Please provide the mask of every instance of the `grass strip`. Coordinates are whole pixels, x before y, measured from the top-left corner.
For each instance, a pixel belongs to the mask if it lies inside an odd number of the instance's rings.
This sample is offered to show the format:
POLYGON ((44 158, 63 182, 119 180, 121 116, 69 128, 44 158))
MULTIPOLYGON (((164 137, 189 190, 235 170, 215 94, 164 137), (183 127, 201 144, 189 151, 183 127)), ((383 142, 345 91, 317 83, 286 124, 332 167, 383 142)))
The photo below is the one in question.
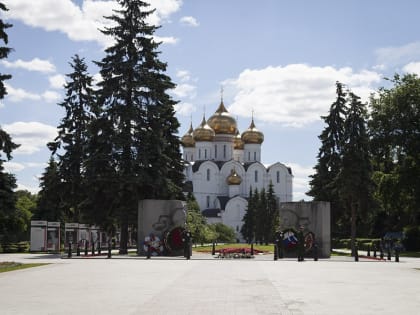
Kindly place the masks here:
POLYGON ((25 264, 14 262, 0 262, 0 273, 3 272, 15 271, 16 270, 25 269, 35 267, 46 265, 48 265, 48 263, 31 263, 25 264))

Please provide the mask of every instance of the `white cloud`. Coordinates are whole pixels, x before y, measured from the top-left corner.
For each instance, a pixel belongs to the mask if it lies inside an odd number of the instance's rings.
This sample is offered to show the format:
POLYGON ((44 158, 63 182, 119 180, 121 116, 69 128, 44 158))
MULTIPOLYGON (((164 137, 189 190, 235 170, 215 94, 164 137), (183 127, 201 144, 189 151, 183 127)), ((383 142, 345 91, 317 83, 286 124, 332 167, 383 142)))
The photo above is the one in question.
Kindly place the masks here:
POLYGON ((20 88, 15 88, 10 85, 6 84, 5 84, 7 91, 8 94, 6 96, 7 100, 11 101, 12 102, 20 102, 25 100, 36 101, 44 101, 48 103, 53 103, 58 101, 61 99, 61 95, 57 92, 48 90, 41 94, 32 93, 20 88))
POLYGON ((198 21, 193 17, 191 16, 185 16, 180 19, 180 22, 185 25, 194 27, 198 27, 199 25, 198 21))
POLYGON ((186 98, 186 97, 191 99, 195 97, 196 95, 196 86, 187 83, 183 83, 178 85, 172 91, 172 93, 176 96, 180 98, 186 98))
POLYGON ((7 99, 13 102, 19 102, 23 100, 41 100, 41 96, 37 94, 25 91, 24 89, 19 88, 15 88, 7 84, 5 84, 7 91, 7 99))
POLYGON ((62 89, 64 86, 66 82, 65 76, 61 74, 55 74, 57 75, 50 76, 49 79, 50 87, 56 89, 62 89))
POLYGON ((47 166, 46 163, 39 163, 29 162, 19 163, 11 161, 8 161, 4 163, 5 170, 10 173, 14 173, 19 172, 25 169, 30 168, 44 168, 47 166))
POLYGON ((309 184, 310 178, 308 177, 314 173, 313 167, 303 166, 299 164, 295 163, 286 163, 287 166, 291 167, 293 176, 294 176, 293 181, 293 195, 294 201, 298 201, 303 199, 306 200, 310 200, 313 198, 306 195, 306 192, 309 191, 309 184))
POLYGON ((47 143, 53 140, 57 135, 57 131, 56 127, 55 127, 38 122, 13 122, 15 123, 4 125, 3 129, 10 134, 13 139, 14 143, 20 144, 20 147, 13 152, 15 154, 32 154, 41 150, 41 148, 45 148, 47 143))
POLYGON ((279 123, 285 125, 299 127, 319 120, 321 115, 325 115, 335 98, 335 82, 339 81, 347 85, 353 92, 361 97, 363 101, 367 101, 370 94, 381 78, 379 73, 366 70, 355 72, 349 67, 338 69, 330 66, 322 67, 314 67, 303 64, 289 64, 291 65, 274 67, 270 66, 266 68, 253 70, 245 69, 236 79, 226 80, 223 84, 236 91, 233 102, 228 110, 234 114, 247 117, 255 109, 255 116, 261 121, 279 123))
POLYGON ((190 116, 191 114, 192 113, 196 111, 196 107, 193 104, 189 103, 183 102, 175 105, 174 108, 177 113, 178 114, 182 116, 190 116))
POLYGON ((61 95, 58 93, 54 91, 45 91, 42 95, 43 100, 47 102, 48 103, 53 103, 57 102, 61 99, 61 95))
POLYGON ((154 38, 155 42, 165 44, 175 44, 179 41, 178 38, 172 37, 166 37, 154 36, 154 38))
POLYGON ((28 186, 18 183, 17 184, 17 189, 15 190, 24 190, 28 191, 33 194, 37 194, 40 190, 40 188, 38 187, 32 187, 28 186))
POLYGON ((418 41, 416 42, 412 42, 405 45, 399 46, 395 46, 385 47, 377 49, 375 53, 377 57, 378 63, 383 65, 390 66, 401 65, 412 61, 413 60, 420 60, 420 42, 418 41))
POLYGON ((23 170, 25 167, 24 165, 20 163, 12 162, 9 161, 4 163, 4 167, 6 171, 7 172, 11 173, 15 173, 23 170))
POLYGON ((190 72, 187 70, 178 70, 176 73, 176 77, 180 79, 181 82, 186 82, 190 80, 191 79, 190 72))
MULTIPOLYGON (((14 19, 19 20, 30 26, 43 28, 48 31, 58 31, 67 35, 71 40, 78 41, 96 41, 104 46, 108 46, 113 40, 101 33, 98 29, 103 29, 112 23, 103 17, 113 15, 113 9, 119 9, 117 1, 91 0, 84 0, 80 6, 70 0, 44 0, 40 1, 26 0, 3 0, 9 10, 5 15, 10 19, 14 19)), ((158 25, 167 20, 169 16, 179 10, 182 4, 182 0, 154 0, 153 5, 149 8, 156 8, 155 13, 149 17, 148 22, 153 24, 158 25)), ((174 43, 173 39, 169 38, 165 43, 174 43)))
POLYGON ((11 62, 4 60, 0 62, 7 68, 17 68, 24 69, 28 71, 34 71, 44 73, 51 73, 56 71, 56 68, 54 64, 47 60, 43 60, 38 58, 35 58, 29 61, 26 61, 19 59, 15 61, 11 62))
POLYGON ((403 67, 403 71, 407 72, 408 73, 413 73, 418 75, 419 77, 420 75, 420 62, 411 62, 403 67))

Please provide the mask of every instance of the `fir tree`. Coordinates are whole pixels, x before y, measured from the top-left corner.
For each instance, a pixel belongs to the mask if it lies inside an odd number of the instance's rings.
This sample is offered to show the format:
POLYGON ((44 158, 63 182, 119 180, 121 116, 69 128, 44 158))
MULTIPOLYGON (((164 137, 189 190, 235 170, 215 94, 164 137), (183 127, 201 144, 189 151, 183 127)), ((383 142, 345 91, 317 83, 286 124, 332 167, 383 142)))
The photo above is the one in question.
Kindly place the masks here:
POLYGON ((66 76, 70 79, 65 85, 66 95, 64 101, 58 105, 65 109, 65 116, 58 127, 59 132, 54 142, 47 144, 55 155, 60 147, 64 153, 58 155, 58 170, 61 180, 61 184, 63 200, 63 206, 69 208, 73 216, 68 219, 78 223, 81 219, 80 207, 82 202, 85 198, 85 188, 82 184, 82 172, 83 164, 86 159, 86 148, 88 141, 88 127, 93 117, 93 110, 95 102, 94 93, 92 86, 92 77, 88 74, 86 65, 83 59, 76 54, 72 59, 70 65, 74 71, 66 76))
MULTIPOLYGON (((3 242, 11 241, 18 231, 16 207, 16 197, 13 190, 17 187, 15 176, 9 173, 6 173, 3 166, 3 163, 12 159, 12 151, 20 145, 15 144, 9 134, 0 127, 0 240, 3 242), (5 157, 2 156, 3 153, 5 157)), ((0 18, 0 38, 7 46, 8 42, 8 36, 5 30, 13 25, 6 23, 0 18)), ((0 74, 0 100, 3 99, 7 92, 3 81, 11 78, 11 74, 0 74)), ((4 46, 0 46, 0 59, 6 58, 11 51, 11 48, 4 46)), ((7 11, 6 6, 2 3, 0 3, 0 10, 7 11)))
POLYGON ((325 128, 319 137, 321 141, 321 146, 317 155, 318 161, 315 167, 315 174, 310 176, 312 179, 310 182, 310 190, 307 194, 313 197, 315 201, 330 201, 332 212, 332 234, 336 236, 341 233, 346 227, 346 223, 343 219, 345 214, 344 209, 339 197, 337 188, 334 181, 341 169, 342 165, 341 157, 343 149, 344 128, 345 114, 347 109, 346 104, 346 94, 343 90, 343 84, 337 81, 336 88, 337 98, 330 108, 327 116, 322 117, 327 126, 325 128))
MULTIPOLYGON (((7 46, 8 42, 8 34, 6 33, 6 29, 7 29, 13 26, 12 25, 3 21, 3 19, 0 19, 0 40, 2 40, 7 46)), ((3 81, 11 79, 11 75, 9 74, 4 74, 0 73, 0 99, 4 99, 3 98, 7 93, 5 86, 3 81)), ((0 46, 0 59, 7 58, 9 54, 12 50, 12 48, 4 46, 0 46)), ((0 10, 4 11, 8 11, 7 7, 2 3, 0 1, 0 10)))
POLYGON ((66 208, 67 212, 65 210, 63 206, 63 197, 62 199, 63 192, 57 164, 53 157, 51 155, 48 165, 45 170, 40 179, 40 190, 38 194, 37 206, 33 218, 38 220, 57 221, 64 222, 73 217, 68 211, 71 209, 66 208))
POLYGON ((369 146, 369 140, 367 130, 367 114, 366 105, 361 102, 359 97, 350 91, 349 96, 350 105, 348 109, 344 126, 344 131, 342 157, 342 166, 340 171, 335 180, 335 184, 338 189, 340 197, 345 207, 346 211, 350 214, 351 222, 351 242, 353 255, 356 236, 356 227, 357 217, 364 211, 366 212, 371 203, 371 197, 373 186, 371 178, 372 174, 369 146))
POLYGON ((174 115, 173 107, 175 103, 166 92, 175 86, 165 74, 166 64, 158 60, 158 44, 152 39, 157 27, 146 24, 146 19, 153 11, 147 10, 148 4, 139 0, 118 0, 121 8, 108 18, 116 25, 105 29, 103 33, 112 37, 116 42, 105 50, 106 56, 98 64, 103 80, 100 84, 100 93, 99 102, 111 127, 106 129, 112 130, 109 141, 112 147, 111 159, 117 173, 117 182, 113 188, 118 200, 114 210, 118 213, 121 227, 121 253, 127 253, 128 224, 131 220, 135 221, 136 217, 138 200, 145 198, 171 198, 179 195, 183 178, 182 174, 183 166, 181 160, 179 141, 175 134, 179 125, 174 115))
POLYGON ((249 243, 253 242, 255 235, 255 212, 254 199, 252 189, 252 187, 250 187, 248 202, 247 208, 244 216, 242 220, 243 224, 241 228, 241 233, 244 239, 249 243))
POLYGON ((272 182, 270 180, 270 183, 266 194, 267 206, 267 214, 268 220, 266 228, 266 237, 265 235, 266 242, 273 242, 275 233, 277 230, 279 226, 280 221, 278 208, 277 207, 277 203, 272 182))

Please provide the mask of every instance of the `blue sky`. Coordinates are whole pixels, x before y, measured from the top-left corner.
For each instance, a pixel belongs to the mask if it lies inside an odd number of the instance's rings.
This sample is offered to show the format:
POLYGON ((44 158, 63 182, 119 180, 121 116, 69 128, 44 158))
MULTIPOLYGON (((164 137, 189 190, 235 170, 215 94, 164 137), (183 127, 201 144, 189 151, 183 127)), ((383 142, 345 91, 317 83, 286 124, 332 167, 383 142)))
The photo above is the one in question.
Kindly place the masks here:
MULTIPOLYGON (((413 0, 391 1, 385 0, 347 1, 219 0, 150 0, 151 6, 157 9, 150 22, 161 26, 155 38, 162 42, 160 59, 168 63, 168 74, 178 86, 171 94, 180 102, 177 106, 177 116, 181 123, 180 137, 187 131, 191 118, 194 128, 200 123, 203 112, 208 117, 214 113, 220 101, 220 88, 224 88, 224 102, 231 114, 238 118, 241 133, 249 126, 253 110, 257 128, 264 132, 265 138, 262 149, 262 160, 265 165, 279 161, 292 167, 294 175, 294 200, 309 199, 304 193, 308 190, 308 177, 312 172, 319 146, 318 136, 324 127, 320 116, 326 114, 335 97, 335 81, 342 81, 366 102, 370 93, 387 84, 383 79, 397 73, 413 72, 420 73, 420 21, 418 17, 420 2, 413 0)), ((109 15, 116 6, 115 1, 73 0, 2 0, 10 10, 1 17, 14 26, 8 30, 10 45, 14 50, 7 60, 0 61, 0 72, 13 74, 13 78, 7 82, 8 94, 0 103, 0 125, 22 146, 15 151, 13 161, 6 163, 6 169, 16 175, 19 188, 38 191, 39 177, 44 169, 50 154, 45 145, 56 136, 56 127, 64 113, 56 103, 62 101, 65 74, 71 72, 68 62, 76 52, 88 62, 90 73, 98 79, 98 69, 90 62, 104 57, 103 49, 111 42, 97 31, 105 22, 102 16, 109 15)))

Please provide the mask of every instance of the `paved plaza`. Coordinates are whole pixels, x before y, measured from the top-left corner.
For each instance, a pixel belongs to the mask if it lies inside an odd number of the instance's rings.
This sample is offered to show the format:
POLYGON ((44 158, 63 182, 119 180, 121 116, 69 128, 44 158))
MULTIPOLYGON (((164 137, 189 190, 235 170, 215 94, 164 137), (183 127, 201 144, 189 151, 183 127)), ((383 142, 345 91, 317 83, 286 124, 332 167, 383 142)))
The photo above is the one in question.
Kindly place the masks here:
POLYGON ((153 258, 148 260, 143 257, 84 258, 62 259, 58 256, 37 254, 0 254, 0 261, 14 261, 26 263, 46 261, 49 265, 10 272, 0 273, 0 314, 197 314, 201 315, 210 314, 420 314, 420 259, 401 258, 399 264, 393 261, 378 261, 362 259, 357 263, 346 257, 334 257, 330 259, 315 261, 308 259, 300 263, 291 259, 274 261, 272 255, 258 256, 254 259, 216 259, 208 254, 194 254, 191 260, 176 258, 153 258))

